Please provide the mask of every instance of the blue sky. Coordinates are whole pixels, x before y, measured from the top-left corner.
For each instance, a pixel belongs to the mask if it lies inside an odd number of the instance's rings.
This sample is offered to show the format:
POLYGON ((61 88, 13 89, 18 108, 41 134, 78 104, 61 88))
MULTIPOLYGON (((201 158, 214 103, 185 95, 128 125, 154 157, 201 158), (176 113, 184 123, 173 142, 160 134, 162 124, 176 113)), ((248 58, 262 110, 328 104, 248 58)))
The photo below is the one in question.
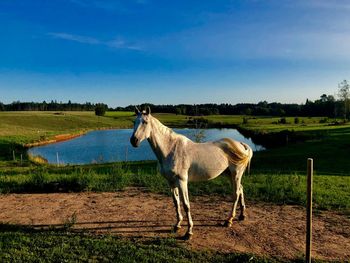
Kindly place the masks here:
POLYGON ((24 101, 45 101, 103 102, 113 107, 148 102, 156 104, 201 103, 229 103, 270 101, 303 103, 308 98, 314 100, 324 93, 335 95, 338 83, 350 77, 350 2, 331 0, 203 0, 199 1, 135 0, 0 0, 0 101, 7 103, 17 100, 24 101))

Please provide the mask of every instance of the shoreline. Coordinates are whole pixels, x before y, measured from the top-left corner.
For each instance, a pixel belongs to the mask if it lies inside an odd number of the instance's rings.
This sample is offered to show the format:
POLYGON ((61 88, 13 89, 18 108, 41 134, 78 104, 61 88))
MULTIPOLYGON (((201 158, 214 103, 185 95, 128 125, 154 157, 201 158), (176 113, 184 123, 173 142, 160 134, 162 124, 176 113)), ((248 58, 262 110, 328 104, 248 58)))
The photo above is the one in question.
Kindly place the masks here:
POLYGON ((68 133, 55 135, 52 139, 50 139, 39 141, 35 141, 31 143, 29 143, 23 144, 23 147, 27 149, 34 147, 46 145, 71 140, 75 138, 80 137, 87 134, 89 132, 101 130, 107 130, 120 129, 122 128, 110 127, 104 127, 106 128, 88 129, 90 130, 81 131, 78 133, 72 134, 68 133))
POLYGON ((65 141, 70 140, 84 135, 88 132, 82 132, 78 134, 61 134, 54 136, 54 139, 45 140, 31 143, 28 143, 23 145, 24 147, 29 149, 30 148, 39 146, 51 144, 65 141))

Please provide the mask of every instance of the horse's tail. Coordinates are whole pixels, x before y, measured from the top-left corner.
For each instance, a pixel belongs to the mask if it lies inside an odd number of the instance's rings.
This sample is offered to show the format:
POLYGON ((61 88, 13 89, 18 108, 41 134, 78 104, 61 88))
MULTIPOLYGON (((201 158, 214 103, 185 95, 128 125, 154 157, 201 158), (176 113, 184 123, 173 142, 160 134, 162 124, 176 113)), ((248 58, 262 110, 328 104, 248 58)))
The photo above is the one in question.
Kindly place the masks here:
POLYGON ((247 168, 248 175, 250 175, 251 160, 252 160, 253 155, 253 151, 249 145, 245 144, 244 145, 247 150, 248 148, 249 154, 248 153, 249 157, 249 160, 246 168, 247 168))
POLYGON ((221 148, 226 154, 228 158, 230 164, 232 164, 236 166, 239 166, 243 168, 243 170, 248 170, 248 173, 250 173, 250 165, 253 154, 253 152, 250 146, 242 142, 233 141, 233 140, 226 138, 223 139, 217 142, 221 147, 221 148))

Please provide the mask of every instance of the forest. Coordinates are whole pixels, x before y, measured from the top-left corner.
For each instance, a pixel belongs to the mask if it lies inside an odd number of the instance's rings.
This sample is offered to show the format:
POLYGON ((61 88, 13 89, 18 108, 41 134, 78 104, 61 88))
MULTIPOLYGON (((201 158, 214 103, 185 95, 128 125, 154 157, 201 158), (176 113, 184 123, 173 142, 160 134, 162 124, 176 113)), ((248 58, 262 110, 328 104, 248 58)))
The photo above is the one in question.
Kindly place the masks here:
POLYGON ((25 102, 15 101, 9 104, 5 104, 0 101, 0 111, 94 111, 97 106, 101 105, 105 107, 109 107, 105 104, 101 103, 94 104, 89 102, 83 103, 72 103, 70 100, 66 103, 54 101, 49 102, 44 101, 42 102, 25 102))
MULTIPOLYGON (((331 118, 349 118, 349 103, 348 99, 342 100, 341 97, 338 101, 334 96, 323 94, 320 98, 314 101, 307 99, 305 103, 301 104, 284 104, 276 102, 270 103, 266 101, 262 101, 258 103, 250 103, 228 104, 230 103, 218 104, 211 103, 205 104, 199 104, 157 105, 146 103, 137 106, 142 109, 147 105, 151 107, 152 112, 163 113, 170 113, 194 116, 219 115, 243 115, 266 116, 323 116, 331 118)), ((83 103, 73 103, 69 101, 66 103, 54 101, 47 103, 46 101, 40 102, 23 102, 18 101, 8 104, 0 103, 0 111, 93 111, 98 107, 102 107, 112 111, 134 111, 135 104, 124 107, 119 107, 112 108, 103 103, 94 104, 89 102, 83 103)))

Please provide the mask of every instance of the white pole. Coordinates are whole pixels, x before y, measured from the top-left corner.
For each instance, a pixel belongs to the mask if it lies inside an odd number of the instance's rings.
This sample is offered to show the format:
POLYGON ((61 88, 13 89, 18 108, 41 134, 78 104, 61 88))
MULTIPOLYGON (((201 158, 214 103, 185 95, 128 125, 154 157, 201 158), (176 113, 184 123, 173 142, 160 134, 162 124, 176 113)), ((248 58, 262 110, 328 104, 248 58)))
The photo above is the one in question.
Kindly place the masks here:
POLYGON ((57 166, 59 166, 59 156, 57 151, 56 154, 57 166))

